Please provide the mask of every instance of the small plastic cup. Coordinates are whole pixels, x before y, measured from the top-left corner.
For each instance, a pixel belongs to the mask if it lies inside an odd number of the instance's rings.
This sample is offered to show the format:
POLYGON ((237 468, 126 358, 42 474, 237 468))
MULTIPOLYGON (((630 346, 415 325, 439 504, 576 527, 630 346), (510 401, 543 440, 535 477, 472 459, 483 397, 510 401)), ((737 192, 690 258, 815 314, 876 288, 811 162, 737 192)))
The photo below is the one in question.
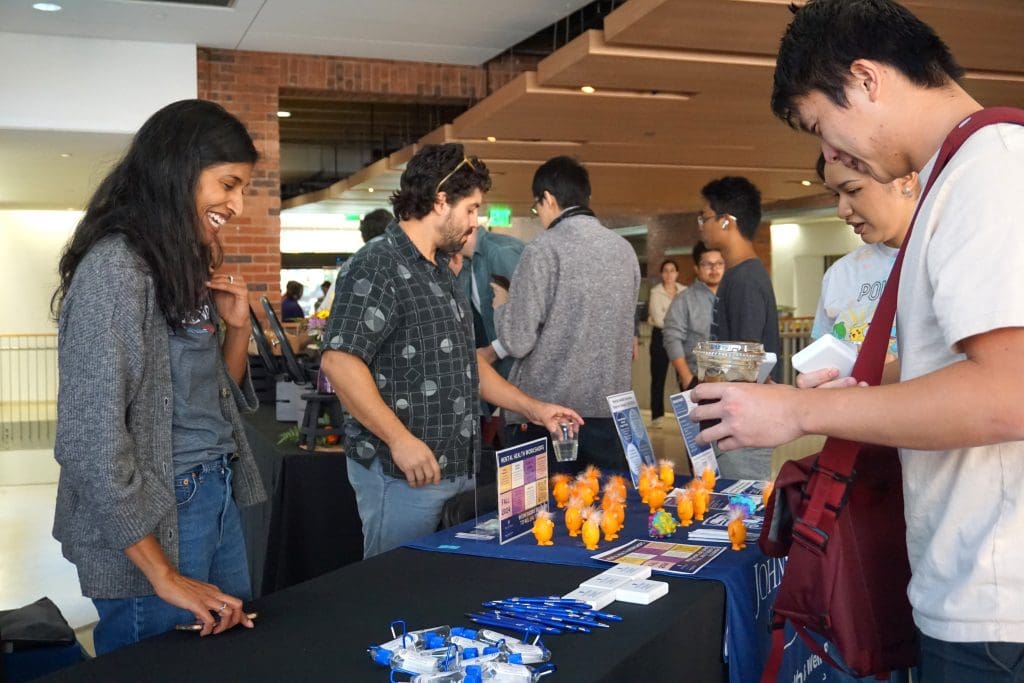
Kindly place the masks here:
POLYGON ((578 454, 578 440, 577 436, 571 429, 569 424, 565 423, 560 423, 560 433, 552 433, 551 438, 555 458, 557 462, 563 462, 576 461, 578 454))

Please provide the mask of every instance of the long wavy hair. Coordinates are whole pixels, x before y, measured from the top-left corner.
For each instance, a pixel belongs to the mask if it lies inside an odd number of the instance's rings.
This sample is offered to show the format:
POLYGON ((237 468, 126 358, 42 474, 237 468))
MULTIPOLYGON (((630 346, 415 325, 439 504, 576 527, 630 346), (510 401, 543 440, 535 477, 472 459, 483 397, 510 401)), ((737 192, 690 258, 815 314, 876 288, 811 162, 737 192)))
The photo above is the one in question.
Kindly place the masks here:
POLYGON ((120 234, 144 261, 154 282, 158 306, 169 324, 177 328, 185 317, 197 308, 206 293, 205 283, 211 270, 219 266, 223 258, 219 240, 208 246, 201 242, 195 195, 200 173, 208 167, 225 163, 255 163, 258 155, 251 137, 242 123, 218 104, 192 98, 172 103, 152 115, 138 131, 125 155, 97 188, 61 257, 59 267, 60 283, 50 304, 56 316, 69 290, 77 267, 95 244, 109 235, 120 234))

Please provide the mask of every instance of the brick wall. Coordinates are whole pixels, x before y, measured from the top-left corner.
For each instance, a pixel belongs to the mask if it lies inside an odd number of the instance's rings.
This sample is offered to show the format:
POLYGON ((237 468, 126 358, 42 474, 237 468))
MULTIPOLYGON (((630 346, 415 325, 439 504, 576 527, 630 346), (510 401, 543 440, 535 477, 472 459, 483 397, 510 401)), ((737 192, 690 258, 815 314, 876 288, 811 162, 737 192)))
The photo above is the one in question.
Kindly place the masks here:
POLYGON ((251 192, 246 198, 244 215, 233 223, 235 228, 223 233, 226 256, 225 270, 246 277, 254 305, 260 296, 266 295, 277 305, 280 298, 280 146, 277 113, 280 91, 334 98, 352 96, 364 101, 386 101, 479 100, 510 80, 522 70, 533 65, 517 57, 503 57, 480 67, 275 53, 265 53, 198 48, 198 94, 200 98, 216 101, 238 117, 249 128, 261 157, 254 173, 251 192))

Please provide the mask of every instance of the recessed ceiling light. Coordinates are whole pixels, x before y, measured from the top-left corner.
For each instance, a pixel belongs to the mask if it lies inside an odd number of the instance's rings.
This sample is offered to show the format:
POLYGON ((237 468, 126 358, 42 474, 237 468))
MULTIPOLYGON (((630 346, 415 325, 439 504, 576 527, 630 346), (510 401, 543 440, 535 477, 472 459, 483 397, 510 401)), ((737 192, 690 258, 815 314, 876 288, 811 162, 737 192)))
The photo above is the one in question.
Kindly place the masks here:
POLYGON ((282 118, 287 118, 291 117, 291 112, 282 110, 276 112, 277 117, 282 118))
POLYGON ((373 193, 375 191, 373 187, 369 187, 367 191, 370 193, 373 193))
POLYGON ((496 137, 494 136, 487 136, 486 139, 489 142, 496 142, 496 137))
POLYGON ((73 155, 70 153, 60 153, 60 157, 66 159, 71 157, 73 155))
POLYGON ((808 180, 801 180, 801 185, 805 187, 810 187, 812 184, 812 182, 808 180))
POLYGON ((580 89, 583 93, 590 94, 596 92, 595 88, 593 86, 585 85, 580 88, 580 89))
POLYGON ((40 11, 47 12, 56 12, 62 10, 62 6, 55 3, 51 3, 39 2, 32 5, 33 9, 40 11))

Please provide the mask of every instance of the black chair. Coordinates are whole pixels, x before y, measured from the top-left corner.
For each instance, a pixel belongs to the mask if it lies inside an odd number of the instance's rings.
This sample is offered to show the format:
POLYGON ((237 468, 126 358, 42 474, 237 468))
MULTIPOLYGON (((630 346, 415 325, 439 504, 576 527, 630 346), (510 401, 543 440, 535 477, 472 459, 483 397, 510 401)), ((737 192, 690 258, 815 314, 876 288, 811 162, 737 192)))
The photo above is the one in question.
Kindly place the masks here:
MULTIPOLYGON (((326 393, 314 391, 300 395, 305 404, 302 420, 299 424, 299 446, 310 451, 318 450, 320 438, 330 435, 340 436, 343 420, 340 401, 334 393, 326 393), (327 425, 321 425, 321 419, 327 415, 327 425)), ((313 385, 319 371, 319 367, 303 363, 293 351, 282 326, 268 298, 264 295, 260 300, 267 317, 271 329, 280 341, 280 349, 286 374, 294 383, 314 389, 313 385)))
POLYGON ((497 494, 497 483, 479 485, 474 489, 465 491, 447 500, 442 507, 438 530, 454 526, 480 515, 484 515, 496 511, 498 507, 497 494))
POLYGON ((269 375, 275 380, 284 375, 284 371, 280 363, 273 353, 271 345, 254 310, 250 305, 249 309, 251 328, 251 333, 256 346, 259 359, 269 375))

